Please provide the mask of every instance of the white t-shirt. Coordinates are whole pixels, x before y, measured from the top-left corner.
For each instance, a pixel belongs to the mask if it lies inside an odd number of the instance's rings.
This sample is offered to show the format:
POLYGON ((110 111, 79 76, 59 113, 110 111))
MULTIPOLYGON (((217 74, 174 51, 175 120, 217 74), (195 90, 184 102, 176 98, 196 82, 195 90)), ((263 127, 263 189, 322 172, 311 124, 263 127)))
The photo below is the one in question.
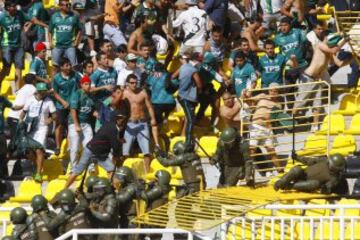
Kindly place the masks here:
POLYGON ((121 86, 125 86, 126 82, 126 78, 131 74, 135 74, 137 76, 138 80, 140 80, 141 74, 141 69, 139 68, 135 68, 135 70, 130 70, 126 68, 123 69, 123 70, 119 72, 117 80, 117 85, 121 86))
POLYGON ((185 38, 183 43, 187 46, 201 46, 205 44, 206 40, 206 35, 207 15, 204 10, 200 9, 196 6, 192 6, 178 16, 176 20, 172 22, 174 29, 181 26, 185 34, 185 38))
POLYGON ((127 65, 125 61, 119 58, 115 58, 113 64, 113 68, 117 71, 118 75, 127 65))
POLYGON ((306 36, 307 40, 311 43, 313 48, 315 48, 321 41, 317 36, 314 31, 310 31, 306 36))
POLYGON ((41 105, 43 101, 44 100, 39 100, 34 96, 32 96, 26 103, 23 110, 27 113, 27 116, 31 117, 35 117, 39 116, 40 107, 41 107, 40 119, 39 123, 39 127, 46 126, 45 120, 47 119, 49 115, 56 112, 56 109, 54 104, 52 100, 48 97, 46 97, 42 106, 42 108, 41 105))
MULTIPOLYGON (((36 91, 36 89, 34 85, 30 84, 26 84, 16 92, 16 97, 14 102, 13 103, 14 106, 24 106, 28 100, 28 99, 32 97, 36 91)), ((22 110, 14 111, 15 110, 10 110, 8 116, 9 117, 16 119, 19 119, 20 115, 20 114, 22 110)))
POLYGON ((284 1, 285 0, 260 0, 260 5, 264 13, 269 14, 274 14, 280 12, 281 9, 283 5, 284 1))

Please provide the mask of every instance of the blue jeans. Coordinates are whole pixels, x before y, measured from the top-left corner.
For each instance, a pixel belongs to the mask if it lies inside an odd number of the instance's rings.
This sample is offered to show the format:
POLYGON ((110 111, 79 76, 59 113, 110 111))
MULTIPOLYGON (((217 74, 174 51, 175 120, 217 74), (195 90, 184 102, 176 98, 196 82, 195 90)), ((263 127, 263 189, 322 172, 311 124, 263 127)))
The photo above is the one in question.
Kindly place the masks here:
POLYGON ((136 139, 141 150, 144 155, 148 155, 150 154, 150 150, 149 148, 150 144, 149 139, 150 139, 150 135, 148 125, 148 123, 144 121, 142 122, 136 123, 129 121, 128 121, 124 136, 125 142, 123 145, 123 155, 125 156, 129 156, 130 154, 131 148, 135 140, 136 139))
POLYGON ((14 63, 16 69, 23 69, 24 65, 24 52, 23 48, 19 47, 18 48, 10 47, 3 47, 2 49, 3 63, 4 67, 11 67, 11 64, 14 63))
POLYGON ((185 143, 188 147, 189 146, 192 144, 192 140, 193 138, 192 133, 194 125, 195 119, 195 109, 196 103, 188 100, 179 98, 180 105, 181 105, 184 110, 185 116, 187 121, 185 129, 185 133, 186 139, 185 143))
POLYGON ((73 67, 77 65, 76 49, 74 47, 64 48, 59 48, 55 47, 52 51, 52 59, 53 65, 58 66, 61 59, 61 58, 65 57, 69 59, 73 67))
POLYGON ((116 169, 112 161, 108 156, 109 155, 105 155, 97 156, 99 155, 94 155, 91 150, 86 147, 85 147, 83 151, 82 155, 77 165, 72 169, 72 173, 76 175, 80 175, 87 167, 91 162, 90 163, 90 159, 91 161, 98 164, 102 167, 108 172, 112 172, 116 169))

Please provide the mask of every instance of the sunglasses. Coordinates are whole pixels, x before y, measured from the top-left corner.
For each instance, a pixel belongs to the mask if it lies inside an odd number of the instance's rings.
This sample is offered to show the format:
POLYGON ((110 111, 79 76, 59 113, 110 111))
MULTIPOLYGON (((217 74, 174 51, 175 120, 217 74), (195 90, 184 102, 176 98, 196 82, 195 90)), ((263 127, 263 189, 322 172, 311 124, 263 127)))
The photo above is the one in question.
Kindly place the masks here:
POLYGON ((69 7, 72 5, 69 3, 61 3, 60 6, 64 6, 69 7))
POLYGON ((132 84, 137 84, 137 82, 129 82, 129 84, 134 85, 132 84))

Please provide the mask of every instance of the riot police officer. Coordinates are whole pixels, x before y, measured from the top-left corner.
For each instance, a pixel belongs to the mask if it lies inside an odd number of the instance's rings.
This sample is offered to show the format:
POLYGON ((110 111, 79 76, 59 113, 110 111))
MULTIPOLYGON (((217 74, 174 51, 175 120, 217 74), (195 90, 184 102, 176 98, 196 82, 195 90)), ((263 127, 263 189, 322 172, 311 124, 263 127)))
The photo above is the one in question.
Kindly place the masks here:
POLYGON ((1 239, 4 240, 16 240, 11 236, 5 236, 1 239))
POLYGON ((92 199, 96 197, 96 195, 93 191, 93 187, 99 179, 97 176, 92 176, 94 175, 90 176, 86 179, 85 184, 87 190, 84 194, 85 198, 88 202, 92 200, 92 199))
POLYGON ((36 226, 34 224, 29 218, 27 213, 24 208, 20 207, 16 207, 11 211, 10 216, 10 220, 14 226, 12 234, 13 239, 26 240, 37 240, 38 238, 36 230, 36 226))
POLYGON ((118 201, 120 220, 119 218, 120 224, 120 228, 129 228, 129 221, 135 217, 137 213, 135 204, 133 200, 137 199, 142 190, 144 190, 144 185, 140 184, 137 180, 133 172, 129 167, 123 166, 118 169, 115 174, 115 177, 119 180, 120 184, 120 189, 116 195, 117 203, 118 201))
POLYGON ((158 160, 162 165, 166 167, 171 166, 179 166, 181 170, 184 181, 186 185, 186 189, 179 194, 178 193, 178 197, 180 197, 200 191, 201 181, 204 183, 204 175, 202 167, 200 158, 196 153, 192 152, 186 152, 186 146, 183 141, 179 141, 174 144, 173 149, 174 156, 169 157, 168 155, 160 152, 156 152, 156 156, 158 160))
MULTIPOLYGON (((98 228, 118 228, 118 212, 117 203, 112 186, 109 180, 105 178, 99 178, 97 182, 93 185, 93 193, 97 196, 91 200, 89 208, 92 216, 92 220, 93 220, 92 224, 98 228)), ((114 239, 115 235, 99 235, 98 239, 114 239)))
MULTIPOLYGON (((61 235, 73 229, 91 228, 90 222, 86 214, 88 206, 87 201, 79 194, 79 203, 76 202, 75 195, 72 191, 68 189, 64 189, 59 193, 58 198, 58 203, 61 209, 60 213, 49 223, 50 229, 58 229, 60 235, 61 235)), ((78 239, 92 239, 90 236, 82 235, 78 239)))
POLYGON ((33 212, 31 216, 31 219, 34 223, 36 227, 39 239, 45 239, 43 240, 52 239, 58 236, 57 235, 56 229, 49 229, 48 226, 49 222, 50 224, 51 219, 55 218, 56 215, 57 214, 49 210, 48 206, 48 202, 46 198, 44 196, 40 195, 35 195, 32 199, 31 204, 32 209, 33 207, 33 212))
POLYGON ((141 198, 147 203, 147 210, 149 211, 153 209, 161 206, 167 203, 168 201, 168 195, 171 190, 170 182, 171 178, 170 174, 167 171, 163 170, 158 170, 155 174, 156 179, 154 183, 145 191, 144 190, 141 194, 141 198))
POLYGON ((304 169, 299 166, 296 166, 290 169, 290 171, 281 177, 281 179, 274 183, 274 188, 276 191, 280 189, 284 190, 288 190, 292 189, 305 192, 312 192, 320 189, 321 193, 328 194, 332 193, 336 187, 337 188, 340 183, 342 178, 342 174, 345 169, 346 162, 344 157, 340 154, 335 154, 330 156, 329 158, 325 156, 323 157, 301 157, 294 154, 293 158, 298 161, 308 166, 304 169))
MULTIPOLYGON (((155 176, 156 180, 150 184, 147 190, 142 192, 141 194, 141 198, 147 203, 147 211, 151 211, 153 209, 160 207, 168 202, 168 195, 171 190, 170 182, 171 180, 171 175, 165 170, 158 170, 155 174, 155 176)), ((161 239, 161 235, 157 234, 153 234, 151 238, 152 239, 161 239)), ((164 217, 164 221, 167 221, 167 217, 165 215, 164 217)), ((148 217, 151 218, 151 212, 148 217)))
POLYGON ((214 165, 218 163, 220 170, 220 177, 218 186, 235 186, 239 180, 245 178, 247 185, 253 185, 254 181, 252 171, 253 173, 253 169, 252 160, 250 157, 250 152, 249 145, 248 141, 243 140, 238 132, 233 128, 226 128, 221 134, 218 142, 216 151, 214 156, 210 160, 210 164, 214 165))

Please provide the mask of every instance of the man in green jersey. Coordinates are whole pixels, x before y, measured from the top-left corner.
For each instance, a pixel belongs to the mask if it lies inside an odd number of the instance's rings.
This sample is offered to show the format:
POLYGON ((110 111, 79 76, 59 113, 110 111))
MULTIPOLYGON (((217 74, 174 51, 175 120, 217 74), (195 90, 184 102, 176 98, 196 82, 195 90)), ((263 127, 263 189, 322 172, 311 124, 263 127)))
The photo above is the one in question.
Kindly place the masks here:
POLYGON ((81 40, 81 26, 80 21, 78 16, 73 13, 70 9, 71 5, 69 0, 59 0, 59 10, 52 15, 49 26, 49 34, 48 38, 52 49, 52 61, 55 68, 53 68, 56 72, 62 57, 67 57, 71 62, 72 67, 77 65, 76 49, 81 40))
POLYGON ((91 119, 95 105, 93 100, 89 96, 91 84, 91 81, 89 77, 85 75, 80 81, 81 89, 73 92, 70 98, 70 108, 71 114, 69 117, 68 135, 70 146, 70 158, 72 167, 76 164, 80 149, 80 142, 82 142, 83 149, 90 140, 91 140, 93 136, 93 132, 91 126, 91 119))
POLYGON ((73 71, 71 67, 71 63, 69 59, 63 57, 59 64, 60 68, 60 72, 54 76, 53 83, 54 96, 56 100, 55 104, 57 111, 57 126, 55 132, 55 137, 57 148, 54 154, 59 154, 59 150, 63 139, 63 132, 68 123, 68 116, 70 111, 69 108, 70 98, 73 93, 77 90, 78 82, 81 77, 78 73, 73 71))
POLYGON ((264 45, 266 54, 260 58, 259 65, 259 69, 261 73, 262 80, 261 85, 262 88, 268 88, 271 83, 275 82, 281 85, 284 83, 283 78, 283 71, 286 65, 293 67, 297 64, 295 56, 291 56, 287 61, 284 55, 275 53, 275 43, 271 40, 267 40, 264 45))
POLYGON ((37 43, 46 41, 45 40, 45 28, 48 28, 48 24, 47 26, 46 21, 48 14, 44 7, 44 6, 41 0, 32 0, 30 8, 28 10, 28 14, 33 24, 32 28, 31 26, 31 31, 34 32, 34 45, 35 47, 37 43))
POLYGON ((5 11, 0 17, 1 44, 2 56, 3 67, 0 73, 0 83, 10 73, 11 65, 14 64, 16 71, 16 88, 19 90, 22 79, 22 70, 24 66, 24 51, 21 45, 21 34, 25 26, 28 26, 28 20, 24 13, 16 9, 16 1, 7 0, 5 3, 5 11))
POLYGON ((36 54, 32 61, 30 65, 30 69, 29 73, 34 74, 36 78, 37 81, 40 81, 49 84, 51 83, 51 80, 48 78, 47 67, 44 61, 45 61, 46 53, 46 45, 42 42, 38 42, 40 43, 37 43, 34 50, 35 50, 35 54, 36 54))
POLYGON ((112 91, 116 84, 117 78, 117 74, 116 70, 112 67, 109 66, 109 60, 107 55, 103 52, 99 52, 96 57, 96 58, 98 65, 97 69, 94 72, 90 77, 92 83, 91 84, 91 92, 96 94, 95 95, 95 101, 102 101, 104 100, 111 95, 112 91))
POLYGON ((241 97, 244 93, 245 95, 247 91, 255 88, 256 84, 257 77, 256 74, 254 67, 250 64, 246 62, 246 58, 244 53, 242 52, 238 52, 235 57, 235 64, 236 64, 231 77, 232 83, 237 97, 241 97))

